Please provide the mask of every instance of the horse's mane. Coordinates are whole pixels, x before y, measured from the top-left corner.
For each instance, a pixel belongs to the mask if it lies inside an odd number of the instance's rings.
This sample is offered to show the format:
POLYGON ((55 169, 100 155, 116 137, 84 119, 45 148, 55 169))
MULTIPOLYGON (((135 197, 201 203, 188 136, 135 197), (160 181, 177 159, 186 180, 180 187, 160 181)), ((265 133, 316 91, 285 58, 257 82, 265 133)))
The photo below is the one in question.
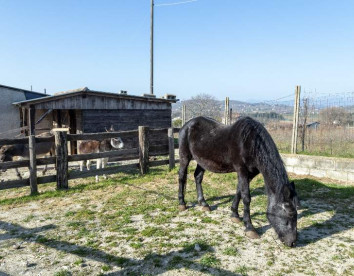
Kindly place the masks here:
POLYGON ((250 153, 255 157, 259 171, 265 176, 266 185, 272 185, 273 191, 278 192, 284 184, 288 182, 288 177, 285 168, 284 164, 281 158, 277 148, 272 138, 268 132, 262 124, 255 120, 249 117, 242 117, 235 123, 239 124, 240 130, 242 134, 242 138, 243 142, 251 145, 249 149, 250 153))

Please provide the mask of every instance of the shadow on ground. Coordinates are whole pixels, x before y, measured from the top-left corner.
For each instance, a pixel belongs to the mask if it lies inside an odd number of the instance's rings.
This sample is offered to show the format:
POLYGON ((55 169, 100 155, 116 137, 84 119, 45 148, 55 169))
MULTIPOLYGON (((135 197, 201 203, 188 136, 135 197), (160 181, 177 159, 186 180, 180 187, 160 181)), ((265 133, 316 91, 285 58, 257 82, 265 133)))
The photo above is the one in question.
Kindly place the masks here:
MULTIPOLYGON (((26 228, 16 224, 0 221, 0 229, 6 232, 0 235, 0 240, 12 239, 15 238, 24 241, 34 237, 34 242, 59 251, 72 254, 99 262, 110 266, 114 265, 118 266, 122 269, 105 275, 133 275, 142 274, 154 271, 154 276, 173 269, 187 268, 191 270, 210 273, 214 275, 216 274, 225 275, 239 275, 234 273, 208 265, 202 265, 196 261, 207 253, 214 251, 212 247, 207 245, 201 245, 202 250, 198 252, 194 250, 195 242, 182 249, 165 254, 159 254, 151 253, 147 255, 141 260, 117 256, 91 247, 77 245, 69 242, 46 238, 45 236, 37 233, 56 228, 56 226, 52 224, 36 228, 26 228)), ((15 250, 21 249, 21 242, 15 250)), ((8 274, 0 271, 0 276, 8 274)), ((30 264, 34 267, 37 264, 30 264)))

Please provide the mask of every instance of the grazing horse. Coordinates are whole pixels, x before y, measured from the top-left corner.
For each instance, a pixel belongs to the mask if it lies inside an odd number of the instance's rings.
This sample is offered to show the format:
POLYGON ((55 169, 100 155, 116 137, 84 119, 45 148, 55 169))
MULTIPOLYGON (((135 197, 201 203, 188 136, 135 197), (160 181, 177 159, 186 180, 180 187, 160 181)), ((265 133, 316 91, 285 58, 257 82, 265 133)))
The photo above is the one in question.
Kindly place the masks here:
MULTIPOLYGON (((29 145, 27 144, 15 144, 13 145, 7 145, 0 147, 0 162, 4 162, 13 161, 17 158, 18 159, 29 159, 29 145)), ((53 142, 42 142, 40 143, 36 143, 36 156, 41 156, 45 155, 50 154, 50 156, 54 156, 55 153, 54 144, 53 142)), ((44 133, 37 136, 41 137, 48 137, 53 136, 49 133, 44 133)), ((15 168, 16 174, 19 179, 23 179, 20 173, 17 168, 15 168)), ((44 174, 45 174, 47 170, 47 166, 46 164, 42 172, 44 174)), ((5 171, 7 170, 3 170, 3 172, 5 171)))
MULTIPOLYGON (((115 138, 107 139, 106 139, 102 141, 82 141, 79 146, 79 153, 83 154, 96 153, 110 151, 116 149, 121 149, 124 147, 124 143, 120 137, 115 138)), ((96 159, 96 169, 104 168, 108 161, 108 158, 100 158, 96 159)), ((90 160, 86 160, 86 164, 87 170, 90 170, 90 165, 91 161, 90 160)), ((80 171, 83 171, 84 164, 84 160, 80 161, 80 171)), ((113 132, 114 130, 112 126, 109 130, 106 129, 107 132, 113 132)), ((98 182, 98 175, 96 175, 96 182, 98 182)), ((104 176, 105 180, 107 178, 105 174, 104 176)))
POLYGON ((184 124, 179 133, 179 152, 180 158, 179 181, 179 210, 186 210, 186 205, 184 197, 189 162, 193 159, 198 163, 194 174, 199 204, 203 206, 203 210, 211 210, 204 197, 201 185, 205 169, 217 173, 224 173, 237 172, 238 178, 237 190, 231 208, 232 212, 231 219, 235 222, 241 222, 238 211, 239 201, 243 199, 244 209, 243 220, 246 230, 246 235, 250 238, 259 238, 252 224, 250 214, 250 205, 251 199, 249 185, 251 180, 258 174, 262 172, 268 197, 267 218, 282 242, 291 247, 295 245, 297 234, 297 206, 298 200, 294 183, 289 181, 285 168, 275 144, 267 130, 258 122, 249 117, 242 117, 230 126, 225 126, 211 119, 204 117, 197 117, 184 124))

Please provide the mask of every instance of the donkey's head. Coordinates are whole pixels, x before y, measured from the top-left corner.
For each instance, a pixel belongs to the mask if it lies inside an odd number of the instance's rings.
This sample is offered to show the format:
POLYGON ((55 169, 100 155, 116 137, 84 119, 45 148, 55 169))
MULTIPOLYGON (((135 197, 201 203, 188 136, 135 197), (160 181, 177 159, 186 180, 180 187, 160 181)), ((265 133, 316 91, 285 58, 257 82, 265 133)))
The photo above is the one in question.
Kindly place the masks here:
MULTIPOLYGON (((115 138, 111 138, 110 143, 113 148, 118 149, 122 149, 124 146, 123 140, 119 137, 115 138)), ((113 132, 115 131, 113 125, 111 125, 111 127, 109 129, 105 128, 106 130, 106 132, 113 132)))
POLYGON ((119 137, 115 138, 112 138, 111 141, 111 146, 114 148, 118 149, 122 149, 124 146, 123 140, 119 137))
POLYGON ((291 247, 295 246, 296 241, 297 237, 297 211, 296 209, 298 201, 297 195, 295 189, 294 183, 292 182, 284 185, 277 194, 269 198, 268 206, 267 211, 267 218, 282 242, 288 246, 291 247))

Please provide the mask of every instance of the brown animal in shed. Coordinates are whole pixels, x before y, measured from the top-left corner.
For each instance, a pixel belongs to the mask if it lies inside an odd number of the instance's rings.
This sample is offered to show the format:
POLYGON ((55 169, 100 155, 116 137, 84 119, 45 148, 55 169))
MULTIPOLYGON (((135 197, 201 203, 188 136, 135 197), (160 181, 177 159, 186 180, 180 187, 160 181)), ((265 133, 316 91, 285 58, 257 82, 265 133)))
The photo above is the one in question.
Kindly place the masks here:
MULTIPOLYGON (((15 144, 13 145, 5 145, 0 148, 0 162, 8 162, 18 160, 29 160, 29 144, 15 144)), ((42 142, 40 143, 36 143, 36 156, 38 157, 49 154, 50 156, 54 156, 55 152, 54 146, 54 142, 42 142)), ((49 133, 44 133, 37 136, 39 137, 49 137, 53 136, 49 133)), ((23 179, 21 175, 17 168, 15 168, 16 174, 19 179, 23 179)), ((46 164, 42 172, 43 175, 47 172, 47 166, 46 164)), ((4 168, 3 172, 7 171, 4 168)))
MULTIPOLYGON (((115 138, 107 139, 106 139, 102 141, 82 141, 79 145, 79 153, 82 154, 105 152, 110 151, 116 149, 121 149, 124 147, 124 143, 120 137, 115 138)), ((108 158, 100 158, 96 159, 96 169, 104 168, 108 161, 108 158)), ((86 160, 86 164, 87 170, 90 170, 90 166, 91 160, 86 160)), ((84 161, 80 161, 80 171, 83 171, 84 161)), ((113 127, 106 131, 108 132, 112 132, 114 131, 113 127)), ((96 182, 98 182, 98 175, 96 175, 96 182)), ((105 180, 106 179, 106 175, 104 175, 105 180)))

